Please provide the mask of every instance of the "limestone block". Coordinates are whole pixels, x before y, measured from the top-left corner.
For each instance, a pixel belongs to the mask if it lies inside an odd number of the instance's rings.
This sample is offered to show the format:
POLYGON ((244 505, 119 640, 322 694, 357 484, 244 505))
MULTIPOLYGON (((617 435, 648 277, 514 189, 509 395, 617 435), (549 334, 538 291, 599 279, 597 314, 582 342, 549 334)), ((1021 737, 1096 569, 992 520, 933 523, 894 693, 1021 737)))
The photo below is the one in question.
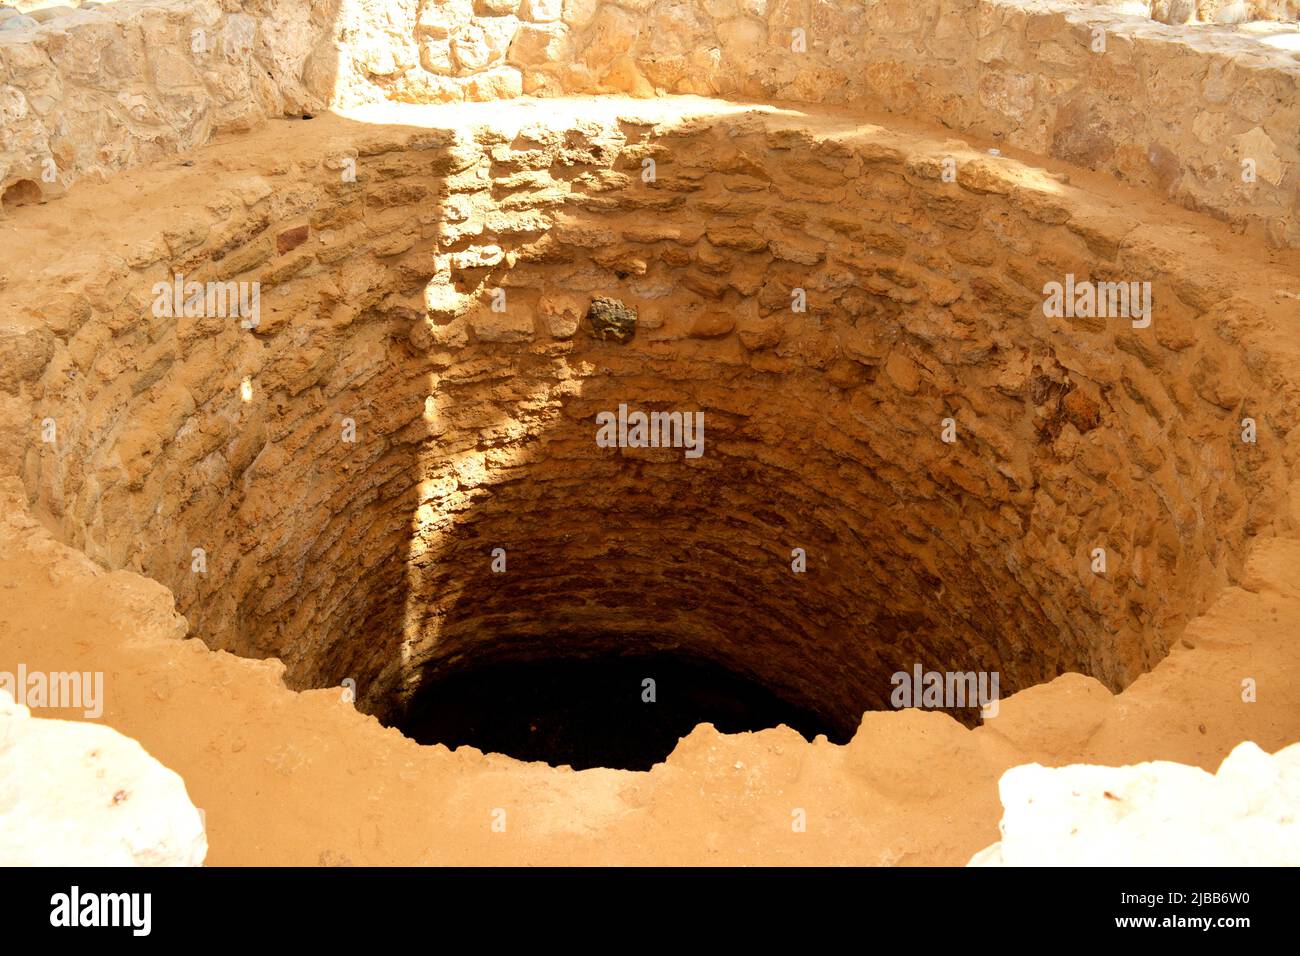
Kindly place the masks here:
POLYGON ((36 29, 39 25, 39 22, 31 16, 21 15, 10 16, 0 21, 0 32, 13 32, 36 29))
POLYGON ((1276 144, 1260 127, 1256 126, 1246 132, 1230 138, 1232 145, 1228 152, 1230 161, 1239 169, 1244 161, 1248 160, 1252 161, 1257 179, 1279 186, 1283 180, 1286 170, 1279 157, 1276 144))
POLYGON ((643 24, 628 12, 611 4, 603 4, 585 33, 585 45, 581 52, 581 61, 592 68, 606 67, 619 56, 626 54, 634 48, 643 24))
POLYGON ((479 341, 494 343, 515 343, 531 340, 534 336, 534 326, 532 310, 516 302, 512 302, 504 311, 497 311, 485 306, 475 309, 468 319, 469 324, 479 341))
POLYGON ((500 66, 461 80, 461 87, 465 101, 484 102, 517 97, 522 94, 522 77, 519 71, 512 67, 500 66))
POLYGON ((456 65, 452 56, 450 39, 425 36, 420 39, 419 46, 419 57, 422 68, 429 72, 439 76, 449 76, 455 72, 456 65))
POLYGON ((458 29, 472 22, 474 18, 474 8, 468 0, 423 0, 416 19, 416 32, 442 39, 448 38, 458 29))
POLYGON ((539 303, 539 314, 548 333, 555 339, 564 340, 572 338, 576 333, 582 318, 587 309, 587 303, 583 297, 572 293, 552 292, 543 295, 539 303))
POLYGON ((508 61, 513 65, 523 67, 535 67, 558 66, 567 61, 570 48, 568 27, 559 23, 523 24, 515 35, 509 50, 508 61))
POLYGON ((39 23, 47 23, 76 12, 74 7, 67 5, 57 5, 37 8, 30 10, 27 15, 39 23))
POLYGON ((430 316, 439 321, 446 321, 463 316, 473 307, 473 298, 460 293, 448 282, 435 280, 426 287, 424 295, 426 310, 430 316))
POLYGON ((0 390, 14 392, 20 382, 32 379, 40 374, 53 353, 53 339, 47 330, 35 328, 26 328, 10 324, 0 325, 0 390))
POLYGON ((451 37, 450 46, 454 61, 460 70, 472 72, 486 68, 492 60, 493 52, 490 47, 484 30, 476 24, 469 24, 456 31, 451 37))
POLYGON ((520 15, 523 19, 538 23, 556 21, 561 19, 562 13, 562 0, 522 0, 520 15))
POLYGON ((578 28, 584 27, 591 22, 601 4, 600 0, 563 0, 562 17, 563 21, 571 27, 578 28))
POLYGON ((1150 7, 1150 15, 1152 19, 1162 23, 1174 25, 1181 25, 1189 23, 1194 17, 1196 12, 1196 6, 1193 0, 1152 0, 1150 7))

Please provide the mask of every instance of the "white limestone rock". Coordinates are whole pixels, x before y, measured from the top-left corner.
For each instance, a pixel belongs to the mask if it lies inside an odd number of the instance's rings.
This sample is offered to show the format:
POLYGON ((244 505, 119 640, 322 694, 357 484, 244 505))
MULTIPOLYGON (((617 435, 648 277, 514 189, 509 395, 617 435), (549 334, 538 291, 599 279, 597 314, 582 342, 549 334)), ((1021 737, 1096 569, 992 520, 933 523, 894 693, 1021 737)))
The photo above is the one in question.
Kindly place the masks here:
POLYGON ((135 741, 101 724, 35 718, 6 691, 0 691, 0 866, 199 866, 206 856, 207 844, 201 813, 191 803, 181 777, 155 760, 135 741))
POLYGON ((973 856, 968 866, 1205 865, 1300 865, 1300 743, 1270 756, 1252 742, 1238 744, 1214 776, 1196 767, 1161 761, 1117 768, 1089 765, 1048 768, 1035 764, 1017 766, 1003 774, 999 786, 1004 813, 1000 827, 1004 839, 973 856))

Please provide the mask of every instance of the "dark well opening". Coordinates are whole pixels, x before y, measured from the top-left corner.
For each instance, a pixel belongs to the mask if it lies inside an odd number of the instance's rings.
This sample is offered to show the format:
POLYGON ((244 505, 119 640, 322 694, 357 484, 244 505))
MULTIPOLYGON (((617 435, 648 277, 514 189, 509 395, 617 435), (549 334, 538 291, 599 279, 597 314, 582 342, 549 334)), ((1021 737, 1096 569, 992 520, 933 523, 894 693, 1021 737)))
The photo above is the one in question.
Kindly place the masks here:
POLYGON ((848 739, 812 712, 785 701, 760 684, 712 663, 678 655, 610 656, 499 662, 430 680, 412 703, 398 729, 421 744, 467 745, 524 760, 583 769, 598 767, 644 771, 663 760, 698 723, 710 723, 724 733, 755 731, 785 724, 810 740, 822 733, 838 744, 848 739))

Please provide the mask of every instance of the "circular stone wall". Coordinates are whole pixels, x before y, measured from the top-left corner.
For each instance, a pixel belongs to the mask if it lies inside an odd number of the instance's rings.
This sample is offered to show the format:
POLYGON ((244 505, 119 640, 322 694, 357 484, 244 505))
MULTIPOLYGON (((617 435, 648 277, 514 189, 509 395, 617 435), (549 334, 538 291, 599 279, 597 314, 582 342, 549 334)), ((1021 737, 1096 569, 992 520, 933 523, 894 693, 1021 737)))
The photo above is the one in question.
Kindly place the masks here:
POLYGON ((998 671, 1003 694, 1075 670, 1119 688, 1159 660, 1183 623, 1236 572, 1249 537, 1271 523, 1285 487, 1283 392, 1265 356, 1242 347, 1238 332, 1271 308, 1273 273, 1250 283, 1229 253, 1171 224, 1139 225, 1139 206, 1096 197, 1021 163, 870 126, 759 110, 686 116, 639 111, 536 121, 500 111, 485 126, 368 127, 330 116, 284 131, 285 158, 258 170, 236 144, 212 148, 217 180, 177 168, 152 179, 153 214, 127 221, 108 250, 76 244, 52 273, 8 291, 38 303, 42 324, 11 337, 25 356, 11 390, 59 428, 56 442, 30 443, 20 464, 32 495, 73 541, 106 565, 133 567, 169 586, 196 636, 237 654, 281 657, 294 687, 354 682, 361 707, 395 722, 426 682, 468 666, 560 656, 668 652, 699 657, 757 681, 850 734, 864 709, 887 707, 896 670, 998 671), (1153 320, 1044 314, 1049 282, 1150 282, 1153 320), (599 417, 619 410, 703 415, 703 449, 601 447, 599 417), (157 297, 174 279, 259 284, 255 328, 226 313, 165 315, 157 297), (591 325, 590 303, 601 297, 636 311, 635 332, 624 341, 591 325), (1241 441, 1243 416, 1257 423, 1259 442, 1241 441))

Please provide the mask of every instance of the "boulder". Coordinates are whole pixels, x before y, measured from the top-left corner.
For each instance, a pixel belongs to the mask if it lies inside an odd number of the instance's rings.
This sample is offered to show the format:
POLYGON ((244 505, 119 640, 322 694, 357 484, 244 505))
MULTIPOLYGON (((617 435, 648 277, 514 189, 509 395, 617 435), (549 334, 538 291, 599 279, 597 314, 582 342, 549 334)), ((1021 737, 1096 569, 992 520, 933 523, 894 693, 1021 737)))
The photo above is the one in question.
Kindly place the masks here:
POLYGON ((1120 768, 1079 764, 1054 769, 1032 764, 1012 768, 1002 775, 999 786, 1004 813, 1000 826, 1003 839, 973 856, 969 866, 1261 866, 1300 865, 1300 743, 1270 756, 1252 742, 1239 743, 1213 775, 1197 767, 1159 760, 1120 768))
POLYGON ((16 703, 9 691, 0 689, 0 866, 201 866, 206 855, 207 843, 202 815, 190 801, 182 778, 149 755, 140 744, 108 727, 94 723, 32 718, 29 709, 16 703))

